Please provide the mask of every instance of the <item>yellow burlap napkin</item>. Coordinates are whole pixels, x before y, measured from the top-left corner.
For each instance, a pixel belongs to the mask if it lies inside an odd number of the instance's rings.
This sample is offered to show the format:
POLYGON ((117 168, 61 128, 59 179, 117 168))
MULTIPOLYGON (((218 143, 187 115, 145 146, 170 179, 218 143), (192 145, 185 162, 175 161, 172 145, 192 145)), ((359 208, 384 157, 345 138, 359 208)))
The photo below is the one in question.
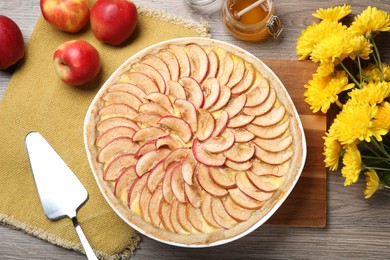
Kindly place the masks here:
POLYGON ((57 245, 79 251, 83 251, 71 222, 68 218, 53 222, 46 218, 40 203, 26 153, 24 142, 25 135, 30 131, 39 131, 51 144, 79 178, 89 192, 89 201, 78 211, 78 219, 93 248, 102 259, 116 259, 130 256, 139 239, 136 233, 116 215, 106 202, 99 190, 89 167, 83 142, 83 123, 87 108, 100 87, 116 68, 132 55, 145 47, 161 41, 179 37, 200 36, 208 36, 208 25, 184 20, 162 12, 139 6, 139 23, 136 35, 122 46, 118 47, 111 46, 98 42, 94 37, 89 27, 77 34, 69 34, 55 30, 40 16, 26 49, 26 56, 14 73, 0 105, 0 143, 1 147, 0 158, 0 222, 21 230, 57 245), (63 42, 72 39, 85 39, 97 48, 101 55, 102 69, 98 77, 83 88, 75 88, 62 83, 55 73, 52 60, 55 49, 63 42))

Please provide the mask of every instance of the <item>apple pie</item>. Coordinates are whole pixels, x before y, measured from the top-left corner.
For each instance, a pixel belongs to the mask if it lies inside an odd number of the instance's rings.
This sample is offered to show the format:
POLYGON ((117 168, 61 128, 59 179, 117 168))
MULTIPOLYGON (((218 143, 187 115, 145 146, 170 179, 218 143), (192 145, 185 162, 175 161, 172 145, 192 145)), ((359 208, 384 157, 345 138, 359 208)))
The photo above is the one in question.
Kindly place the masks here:
POLYGON ((266 221, 287 197, 300 175, 306 155, 305 138, 297 112, 285 88, 271 70, 258 59, 241 49, 219 41, 196 38, 185 38, 164 42, 145 49, 130 58, 112 75, 97 94, 88 111, 85 123, 85 140, 89 161, 98 184, 109 204, 125 221, 137 230, 157 240, 176 245, 197 247, 221 244, 240 237, 252 231, 266 221))

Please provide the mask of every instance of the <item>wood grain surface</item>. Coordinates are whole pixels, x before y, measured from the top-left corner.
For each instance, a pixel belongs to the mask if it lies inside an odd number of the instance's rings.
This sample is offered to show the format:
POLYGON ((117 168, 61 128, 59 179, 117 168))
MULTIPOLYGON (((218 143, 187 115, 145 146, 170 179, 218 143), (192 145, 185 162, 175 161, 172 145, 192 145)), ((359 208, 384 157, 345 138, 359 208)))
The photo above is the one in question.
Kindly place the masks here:
MULTIPOLYGON (((343 179, 339 173, 328 173, 326 183, 327 201, 326 228, 289 227, 274 225, 264 225, 247 236, 227 245, 202 249, 177 248, 157 242, 144 236, 131 259, 390 259, 389 243, 390 239, 390 192, 380 191, 369 200, 363 199, 364 179, 349 187, 343 187, 343 179)), ((369 5, 378 7, 390 13, 390 0, 342 0, 275 0, 276 13, 281 19, 285 27, 280 37, 276 40, 269 38, 259 43, 250 43, 237 40, 228 34, 222 22, 221 13, 201 14, 187 6, 184 0, 134 0, 136 3, 163 10, 181 17, 198 21, 208 20, 213 38, 229 42, 245 49, 261 59, 296 60, 295 46, 297 38, 302 30, 316 20, 310 15, 318 9, 346 3, 352 6, 353 14, 359 13, 369 5)), ((0 225, 0 259, 87 259, 83 255, 55 246, 19 231, 0 225)), ((40 12, 38 0, 16 0, 10 1, 0 0, 0 15, 6 15, 11 18, 20 26, 26 43, 27 43, 40 12)), ((378 45, 384 62, 390 63, 390 32, 378 37, 378 45)), ((12 75, 12 70, 0 71, 0 99, 3 94, 12 75)), ((317 191, 324 187, 312 186, 312 196, 320 196, 317 191)), ((307 105, 300 102, 298 108, 307 109, 307 105)), ((296 76, 300 77, 303 71, 296 71, 296 76)), ((323 165, 315 165, 320 170, 324 170, 323 165)), ((303 185, 307 180, 303 177, 300 181, 303 185)), ((317 149, 321 150, 321 143, 319 141, 317 149)), ((293 211, 287 214, 294 215, 293 211)), ((312 134, 307 134, 309 139, 312 134)), ((319 206, 314 202, 314 206, 319 206)))

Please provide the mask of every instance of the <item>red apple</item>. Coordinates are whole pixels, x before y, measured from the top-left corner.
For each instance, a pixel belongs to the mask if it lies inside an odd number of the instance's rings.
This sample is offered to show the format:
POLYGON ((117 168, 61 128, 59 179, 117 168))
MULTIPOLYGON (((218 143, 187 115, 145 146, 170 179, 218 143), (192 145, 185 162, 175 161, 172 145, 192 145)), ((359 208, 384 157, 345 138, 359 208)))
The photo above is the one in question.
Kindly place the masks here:
POLYGON ((17 24, 12 20, 6 16, 0 15, 0 69, 6 69, 15 64, 19 60, 24 57, 25 50, 23 37, 21 32, 17 24))
POLYGON ((119 45, 122 43, 132 35, 136 27, 138 20, 137 8, 133 2, 125 0, 98 0, 93 6, 91 10, 90 21, 92 31, 96 38, 101 41, 113 45, 119 45))
POLYGON ((81 40, 73 40, 65 42, 58 47, 54 54, 53 59, 54 57, 55 68, 58 75, 63 81, 71 85, 78 86, 83 85, 91 80, 96 77, 100 70, 101 63, 100 62, 100 56, 98 52, 92 45, 85 41, 81 40))
POLYGON ((42 14, 44 18, 49 24, 58 29, 62 31, 74 33, 79 31, 88 24, 90 11, 89 8, 89 0, 40 0, 40 6, 42 14))

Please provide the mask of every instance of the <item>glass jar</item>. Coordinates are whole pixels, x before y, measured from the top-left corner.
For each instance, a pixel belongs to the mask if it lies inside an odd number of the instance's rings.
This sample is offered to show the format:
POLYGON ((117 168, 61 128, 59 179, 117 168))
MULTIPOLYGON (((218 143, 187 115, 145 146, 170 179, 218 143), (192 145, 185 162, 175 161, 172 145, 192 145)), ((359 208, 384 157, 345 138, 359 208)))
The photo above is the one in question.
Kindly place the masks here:
POLYGON ((258 0, 225 0, 223 7, 223 19, 228 31, 234 36, 239 39, 249 41, 259 41, 263 39, 267 36, 272 35, 275 39, 279 36, 283 29, 283 26, 278 16, 274 15, 274 6, 272 0, 267 0, 260 5, 247 12, 240 17, 236 14, 258 0))

